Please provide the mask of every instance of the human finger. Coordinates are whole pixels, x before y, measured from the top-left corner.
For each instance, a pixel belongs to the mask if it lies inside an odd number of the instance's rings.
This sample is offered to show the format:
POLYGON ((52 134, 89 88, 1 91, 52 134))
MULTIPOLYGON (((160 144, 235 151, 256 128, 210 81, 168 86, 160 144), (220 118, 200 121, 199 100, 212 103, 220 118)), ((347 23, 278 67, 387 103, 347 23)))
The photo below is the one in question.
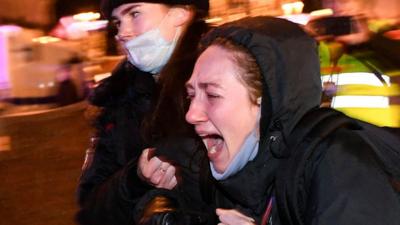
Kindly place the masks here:
POLYGON ((219 215, 219 219, 223 224, 230 225, 255 225, 255 223, 244 218, 235 216, 236 215, 221 215, 220 217, 219 215))
POLYGON ((146 178, 144 176, 144 172, 145 168, 148 163, 148 156, 150 149, 148 148, 143 150, 139 158, 137 168, 137 173, 140 178, 145 181, 146 181, 146 178))
POLYGON ((166 179, 171 176, 173 171, 170 170, 172 169, 168 169, 172 166, 167 162, 162 161, 162 162, 157 169, 157 171, 153 174, 160 174, 161 176, 161 178, 159 182, 157 183, 161 185, 162 182, 165 182, 166 179))
POLYGON ((175 185, 176 187, 178 183, 177 180, 176 176, 174 176, 171 180, 167 187, 167 189, 171 190, 171 189, 175 188, 175 185))
POLYGON ((162 163, 162 161, 157 157, 152 157, 143 168, 143 176, 147 179, 149 179, 154 175, 152 174, 156 173, 162 163))
POLYGON ((150 160, 154 154, 154 148, 147 148, 143 150, 140 156, 138 161, 137 172, 139 176, 143 178, 143 177, 148 176, 147 165, 148 165, 150 160))
MULTIPOLYGON (((148 178, 153 185, 159 188, 163 187, 164 185, 165 184, 161 184, 162 180, 168 179, 168 175, 170 177, 172 177, 172 172, 174 171, 169 171, 169 174, 167 174, 167 178, 163 178, 165 177, 168 170, 168 169, 171 165, 167 162, 159 161, 161 162, 160 164, 156 163, 155 162, 153 166, 152 164, 152 174, 148 178), (153 168, 154 167, 156 168, 153 168)), ((157 160, 159 160, 158 157, 157 160)))
POLYGON ((164 170, 166 169, 161 169, 161 172, 163 172, 163 176, 162 176, 160 181, 158 187, 167 189, 171 189, 175 186, 171 187, 170 185, 174 183, 173 180, 176 180, 175 171, 176 171, 175 167, 169 164, 166 168, 168 169, 164 170))
POLYGON ((220 222, 227 225, 253 225, 255 224, 255 220, 243 214, 236 210, 232 209, 217 209, 216 212, 219 217, 220 222))

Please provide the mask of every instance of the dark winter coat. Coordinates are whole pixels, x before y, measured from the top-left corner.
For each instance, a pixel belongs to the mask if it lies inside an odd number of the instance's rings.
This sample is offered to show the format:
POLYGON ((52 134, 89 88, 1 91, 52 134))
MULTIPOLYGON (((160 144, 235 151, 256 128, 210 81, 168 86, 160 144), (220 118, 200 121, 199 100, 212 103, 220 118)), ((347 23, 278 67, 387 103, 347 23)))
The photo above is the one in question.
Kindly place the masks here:
POLYGON ((105 80, 97 87, 89 100, 93 105, 103 108, 95 122, 96 134, 94 146, 95 152, 91 163, 83 173, 78 188, 78 200, 81 208, 77 216, 78 222, 82 224, 98 224, 102 222, 112 221, 116 223, 127 224, 122 221, 132 217, 132 201, 144 194, 148 187, 136 175, 136 165, 133 159, 137 159, 145 146, 140 134, 140 124, 149 109, 155 86, 155 82, 151 74, 140 71, 124 61, 115 69, 110 77, 105 80), (129 177, 129 173, 134 174, 129 177))
MULTIPOLYGON (((221 190, 216 199, 217 207, 236 208, 260 222, 271 198, 275 199, 269 224, 291 224, 287 215, 283 213, 285 202, 276 202, 275 194, 283 190, 276 189, 277 172, 281 169, 281 162, 290 156, 293 149, 288 148, 286 142, 295 126, 306 113, 319 106, 321 93, 321 83, 319 71, 319 60, 315 41, 306 35, 302 29, 293 23, 281 19, 264 17, 244 19, 224 25, 210 32, 202 42, 206 46, 218 37, 227 38, 248 49, 255 58, 263 76, 263 92, 262 97, 260 131, 261 136, 258 155, 236 174, 218 183, 221 190)), ((320 144, 307 165, 300 188, 302 207, 298 209, 301 213, 304 224, 338 225, 399 224, 400 218, 400 205, 392 188, 372 152, 371 146, 354 131, 347 129, 340 129, 320 144)))
MULTIPOLYGON (((200 182, 206 180, 203 184, 209 181, 208 164, 205 151, 199 151, 199 144, 194 132, 180 132, 179 135, 157 136, 157 140, 144 141, 143 126, 145 118, 151 114, 157 101, 160 90, 159 85, 151 74, 140 71, 125 60, 115 70, 110 77, 106 79, 97 87, 89 100, 92 104, 101 108, 101 114, 95 119, 96 133, 96 140, 93 161, 83 172, 78 188, 78 200, 80 208, 76 216, 78 223, 84 225, 133 225, 141 216, 142 210, 150 200, 159 194, 165 194, 179 197, 179 208, 191 211, 214 214, 214 209, 208 206, 200 182), (170 192, 165 190, 155 189, 140 179, 137 174, 137 160, 145 147, 155 147, 157 156, 174 164, 177 169, 178 186, 170 192)), ((194 54, 200 34, 205 28, 198 29, 197 24, 192 29, 181 46, 183 50, 173 62, 181 72, 190 75, 195 58, 189 54, 194 54)), ((169 128, 172 132, 180 124, 170 124, 169 128)), ((183 83, 181 88, 185 89, 183 83)))

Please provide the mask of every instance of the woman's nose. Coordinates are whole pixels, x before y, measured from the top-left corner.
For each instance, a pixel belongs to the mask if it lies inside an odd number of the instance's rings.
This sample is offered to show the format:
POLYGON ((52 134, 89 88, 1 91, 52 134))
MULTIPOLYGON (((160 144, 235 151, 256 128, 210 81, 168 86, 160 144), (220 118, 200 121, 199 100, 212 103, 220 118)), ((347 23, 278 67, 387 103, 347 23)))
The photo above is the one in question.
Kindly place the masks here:
POLYGON ((200 106, 202 105, 193 101, 192 101, 187 112, 185 117, 187 122, 194 125, 207 121, 208 119, 207 115, 203 108, 200 106))

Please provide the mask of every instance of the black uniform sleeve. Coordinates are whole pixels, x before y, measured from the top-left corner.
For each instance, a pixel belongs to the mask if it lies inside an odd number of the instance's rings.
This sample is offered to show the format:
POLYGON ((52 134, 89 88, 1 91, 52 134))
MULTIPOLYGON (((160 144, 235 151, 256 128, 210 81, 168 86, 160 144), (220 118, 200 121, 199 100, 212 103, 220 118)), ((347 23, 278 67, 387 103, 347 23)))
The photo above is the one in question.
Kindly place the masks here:
POLYGON ((91 165, 84 170, 78 185, 77 195, 79 207, 76 217, 77 222, 82 225, 118 225, 133 224, 134 208, 139 200, 151 187, 142 181, 137 174, 137 160, 145 146, 143 142, 140 130, 143 119, 150 108, 151 97, 155 86, 154 80, 150 74, 143 74, 136 70, 128 67, 127 63, 122 63, 112 75, 96 88, 90 102, 102 109, 100 114, 96 117, 95 124, 97 140, 91 165))
POLYGON ((137 172, 137 158, 141 151, 134 151, 135 155, 127 155, 122 147, 108 143, 119 142, 112 138, 115 136, 110 134, 110 137, 101 137, 96 147, 92 164, 87 169, 83 171, 78 188, 78 202, 80 208, 76 216, 77 221, 82 225, 101 224, 116 224, 121 225, 128 224, 132 224, 134 208, 142 195, 151 188, 138 177, 137 172))
POLYGON ((396 194, 390 184, 386 175, 380 167, 376 159, 373 154, 370 146, 366 144, 364 140, 356 134, 348 131, 341 131, 333 138, 328 142, 323 143, 320 148, 328 148, 318 155, 314 169, 313 174, 306 174, 306 176, 311 177, 311 184, 309 189, 307 211, 305 218, 306 224, 319 225, 374 225, 379 224, 392 225, 399 224, 400 218, 400 204, 396 198, 396 194))

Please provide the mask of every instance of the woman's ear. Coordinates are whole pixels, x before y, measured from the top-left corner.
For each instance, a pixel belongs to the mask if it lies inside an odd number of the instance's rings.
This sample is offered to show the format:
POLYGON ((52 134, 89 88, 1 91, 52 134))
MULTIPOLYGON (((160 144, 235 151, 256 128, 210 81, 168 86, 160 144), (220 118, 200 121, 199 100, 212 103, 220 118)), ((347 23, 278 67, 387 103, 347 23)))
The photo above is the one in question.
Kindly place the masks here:
POLYGON ((188 8, 184 7, 174 7, 170 9, 170 14, 172 23, 175 27, 179 27, 183 25, 188 24, 191 20, 193 16, 193 11, 188 8))

